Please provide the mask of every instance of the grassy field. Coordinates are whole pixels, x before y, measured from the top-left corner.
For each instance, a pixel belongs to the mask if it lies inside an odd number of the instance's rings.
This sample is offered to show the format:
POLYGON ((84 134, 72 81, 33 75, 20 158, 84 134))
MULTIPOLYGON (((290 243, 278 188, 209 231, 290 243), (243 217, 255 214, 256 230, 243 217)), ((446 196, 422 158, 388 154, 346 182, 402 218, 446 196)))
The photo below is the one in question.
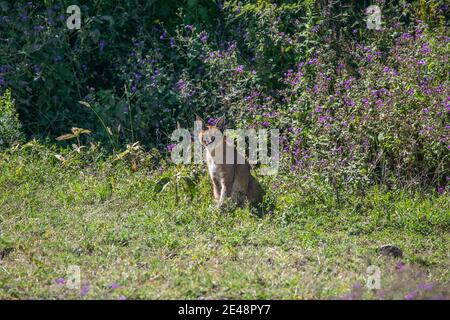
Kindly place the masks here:
POLYGON ((97 159, 96 152, 57 150, 33 143, 0 154, 0 298, 87 299, 155 299, 278 298, 282 299, 369 298, 404 299, 449 297, 448 286, 450 278, 449 260, 450 226, 449 195, 435 193, 415 194, 376 187, 366 190, 364 195, 342 195, 339 204, 331 187, 310 182, 299 182, 288 175, 261 178, 274 207, 272 213, 261 216, 250 213, 248 209, 230 209, 221 214, 214 208, 209 181, 203 168, 196 166, 200 178, 192 201, 180 189, 176 200, 173 184, 160 192, 155 191, 161 178, 175 174, 176 167, 168 167, 163 170, 151 170, 143 164, 133 171, 128 162, 97 159), (367 269, 369 265, 379 266, 381 273, 381 290, 366 290, 367 269), (74 290, 67 286, 67 269, 72 265, 80 266, 82 287, 74 290), (395 244, 405 252, 402 258, 384 257, 376 249, 387 243, 395 244))

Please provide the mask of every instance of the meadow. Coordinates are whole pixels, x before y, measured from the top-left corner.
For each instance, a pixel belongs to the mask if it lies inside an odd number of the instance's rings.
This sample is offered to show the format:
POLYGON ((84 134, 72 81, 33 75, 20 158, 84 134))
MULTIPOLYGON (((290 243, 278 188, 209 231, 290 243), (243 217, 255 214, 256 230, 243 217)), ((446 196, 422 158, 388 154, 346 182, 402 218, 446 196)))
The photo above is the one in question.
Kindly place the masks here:
POLYGON ((450 142, 449 127, 450 95, 448 6, 442 1, 311 1, 218 1, 197 0, 151 1, 80 1, 81 29, 68 30, 66 9, 72 1, 19 1, 0 1, 0 299, 450 299, 450 259, 450 142), (222 211, 216 208, 205 164, 173 164, 170 155, 177 142, 170 139, 178 123, 191 131, 196 114, 212 125, 224 114, 231 129, 277 129, 280 133, 280 166, 277 175, 258 175, 258 164, 254 173, 266 192, 260 212, 228 202, 222 211), (380 28, 370 29, 367 24, 369 4, 380 6, 380 28), (79 282, 74 286, 74 270, 79 270, 79 282))
POLYGON ((144 299, 325 299, 369 298, 373 299, 448 298, 449 268, 449 197, 435 192, 426 195, 399 190, 387 190, 381 186, 374 186, 359 196, 343 196, 339 204, 332 189, 325 185, 313 187, 309 183, 295 184, 289 176, 264 178, 264 184, 270 196, 276 199, 274 211, 263 216, 253 214, 247 209, 236 209, 223 213, 217 210, 211 196, 211 186, 202 165, 189 169, 198 174, 198 190, 192 199, 184 193, 177 202, 174 195, 176 180, 161 193, 157 187, 163 177, 180 173, 174 167, 163 171, 142 168, 134 173, 129 162, 111 160, 95 161, 97 151, 59 151, 33 142, 1 155, 0 159, 1 248, 0 297, 4 299, 30 298, 49 299, 144 299), (80 266, 82 288, 70 289, 65 286, 70 265, 80 266), (381 290, 366 289, 369 265, 380 267, 381 290), (405 254, 398 258, 381 255, 377 250, 384 244, 396 244, 405 254))

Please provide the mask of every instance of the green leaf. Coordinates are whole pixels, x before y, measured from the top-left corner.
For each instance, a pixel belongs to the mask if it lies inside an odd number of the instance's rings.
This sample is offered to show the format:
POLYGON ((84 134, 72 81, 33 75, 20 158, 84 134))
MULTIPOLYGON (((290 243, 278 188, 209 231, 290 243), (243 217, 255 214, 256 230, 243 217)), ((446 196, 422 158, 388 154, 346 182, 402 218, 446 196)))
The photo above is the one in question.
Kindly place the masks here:
POLYGON ((159 193, 170 183, 170 178, 168 177, 163 177, 157 182, 154 188, 154 192, 158 194, 159 193))
POLYGON ((78 103, 88 108, 91 108, 91 106, 88 102, 82 101, 78 101, 78 103))
POLYGON ((72 134, 65 134, 63 135, 62 135, 56 138, 57 141, 60 141, 72 139, 76 137, 76 135, 72 134))

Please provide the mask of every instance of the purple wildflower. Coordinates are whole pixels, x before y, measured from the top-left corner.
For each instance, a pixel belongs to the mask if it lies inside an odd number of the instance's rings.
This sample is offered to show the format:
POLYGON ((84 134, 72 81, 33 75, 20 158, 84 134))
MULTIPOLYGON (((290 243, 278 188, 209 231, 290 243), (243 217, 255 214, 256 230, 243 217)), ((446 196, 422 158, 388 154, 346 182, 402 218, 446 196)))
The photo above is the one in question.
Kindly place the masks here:
POLYGON ((38 25, 36 26, 34 26, 33 29, 34 31, 39 32, 44 30, 45 28, 44 26, 38 25))
POLYGON ((425 291, 431 291, 433 289, 433 285, 432 283, 426 284, 428 283, 421 283, 420 285, 419 283, 419 288, 425 291))
POLYGON ((311 30, 312 33, 317 33, 320 27, 320 25, 316 25, 312 27, 311 30))
POLYGON ((111 289, 114 290, 120 288, 120 286, 116 283, 112 283, 110 286, 111 289))
POLYGON ((214 118, 209 118, 207 121, 208 125, 212 126, 216 125, 216 124, 218 121, 218 119, 214 118))
POLYGON ((412 300, 416 298, 418 293, 417 290, 414 290, 405 295, 405 300, 412 300))
POLYGON ((202 32, 201 35, 200 39, 202 43, 206 43, 208 40, 208 34, 204 32, 202 32))
POLYGON ((353 78, 351 78, 347 80, 344 82, 344 87, 347 91, 348 90, 351 88, 351 84, 353 80, 353 78))
POLYGON ((89 293, 90 289, 90 287, 87 283, 86 285, 83 285, 81 289, 80 294, 81 296, 85 296, 89 293))
POLYGON ((173 152, 171 151, 175 148, 176 144, 172 143, 167 146, 167 150, 170 152, 173 152))
POLYGON ((137 72, 135 72, 134 75, 136 81, 139 82, 141 81, 142 77, 141 73, 137 72))
POLYGON ((180 90, 183 90, 185 87, 185 81, 182 79, 181 79, 176 83, 176 87, 180 90))
POLYGON ((402 271, 406 270, 406 265, 402 262, 398 262, 396 265, 396 269, 400 271, 402 271))
POLYGON ((358 282, 356 282, 353 286, 353 290, 360 290, 362 287, 362 285, 358 282))
POLYGON ((28 15, 25 13, 19 13, 20 20, 23 22, 28 20, 28 15))
POLYGON ((243 73, 244 69, 244 66, 242 65, 238 65, 240 66, 236 67, 235 71, 239 73, 243 73))
POLYGON ((422 46, 420 50, 421 53, 427 54, 431 53, 431 48, 430 50, 429 44, 425 43, 423 44, 422 45, 422 46))
POLYGON ((55 280, 56 284, 60 285, 64 285, 65 283, 65 279, 63 278, 59 278, 55 280))

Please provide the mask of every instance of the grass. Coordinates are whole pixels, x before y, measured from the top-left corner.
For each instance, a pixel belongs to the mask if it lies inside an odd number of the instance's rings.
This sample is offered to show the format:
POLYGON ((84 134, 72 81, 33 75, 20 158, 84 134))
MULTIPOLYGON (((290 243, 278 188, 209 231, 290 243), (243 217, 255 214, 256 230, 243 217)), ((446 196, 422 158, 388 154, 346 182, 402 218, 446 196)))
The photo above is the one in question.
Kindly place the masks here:
POLYGON ((285 175, 262 178, 270 199, 275 199, 273 213, 260 217, 244 209, 231 209, 222 214, 214 209, 209 182, 203 167, 189 167, 182 170, 195 170, 200 175, 192 201, 180 190, 179 200, 174 199, 174 184, 157 193, 155 187, 162 176, 169 176, 179 169, 167 165, 163 172, 142 163, 135 172, 126 160, 114 161, 100 156, 98 150, 84 149, 80 153, 32 143, 0 153, 0 299, 116 299, 122 297, 130 299, 201 299, 232 298, 255 299, 370 298, 403 299, 408 293, 417 298, 448 298, 450 225, 449 195, 411 193, 403 190, 389 191, 381 187, 372 187, 362 196, 345 194, 339 205, 329 186, 296 181, 295 176, 285 175), (60 278, 68 279, 67 271, 70 265, 80 266, 82 289, 72 289, 55 281, 60 278), (368 265, 378 266, 381 271, 381 290, 365 289, 368 265), (378 255, 377 247, 392 242, 404 251, 404 258, 390 258, 378 255), (419 289, 430 282, 434 289, 419 289))

